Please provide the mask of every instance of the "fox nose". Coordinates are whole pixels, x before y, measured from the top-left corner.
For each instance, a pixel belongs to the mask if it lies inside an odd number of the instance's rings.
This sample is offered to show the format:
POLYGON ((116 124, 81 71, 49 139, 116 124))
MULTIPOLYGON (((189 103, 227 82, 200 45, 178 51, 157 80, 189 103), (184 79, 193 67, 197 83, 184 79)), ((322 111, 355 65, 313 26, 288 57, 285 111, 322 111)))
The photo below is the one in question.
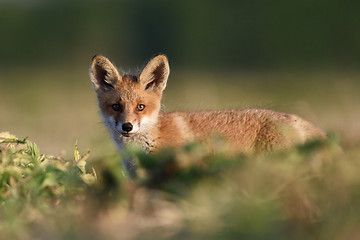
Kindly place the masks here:
POLYGON ((122 130, 126 132, 130 132, 133 128, 133 125, 129 122, 125 123, 122 125, 122 130))

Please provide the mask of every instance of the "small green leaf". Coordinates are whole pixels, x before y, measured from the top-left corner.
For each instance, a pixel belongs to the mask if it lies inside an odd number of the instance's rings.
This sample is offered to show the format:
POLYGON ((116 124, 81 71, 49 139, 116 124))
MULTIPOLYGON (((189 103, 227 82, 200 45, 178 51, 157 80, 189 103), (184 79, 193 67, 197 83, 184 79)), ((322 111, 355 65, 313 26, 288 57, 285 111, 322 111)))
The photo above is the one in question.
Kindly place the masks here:
POLYGON ((58 185, 58 181, 55 174, 53 173, 48 173, 45 178, 41 185, 42 188, 51 187, 59 186, 58 185))
POLYGON ((74 158, 77 163, 81 158, 80 151, 79 153, 78 146, 78 142, 76 139, 74 150, 74 158))
POLYGON ((94 175, 90 174, 84 174, 80 176, 83 181, 87 184, 90 185, 96 182, 96 179, 94 175))
POLYGON ((85 165, 86 167, 86 161, 84 159, 80 159, 76 164, 79 168, 83 174, 86 174, 86 170, 85 165))
POLYGON ((15 135, 13 135, 8 132, 0 132, 0 144, 3 143, 17 143, 22 144, 26 143, 26 138, 22 140, 18 139, 15 135))
POLYGON ((83 156, 82 157, 78 149, 78 145, 77 141, 76 141, 74 149, 74 159, 77 166, 81 171, 84 174, 86 174, 86 167, 85 169, 86 164, 86 160, 89 156, 90 155, 90 151, 89 151, 83 156))
POLYGON ((29 142, 27 144, 28 150, 28 154, 32 157, 33 163, 38 164, 40 161, 41 156, 40 151, 38 147, 35 143, 29 142))

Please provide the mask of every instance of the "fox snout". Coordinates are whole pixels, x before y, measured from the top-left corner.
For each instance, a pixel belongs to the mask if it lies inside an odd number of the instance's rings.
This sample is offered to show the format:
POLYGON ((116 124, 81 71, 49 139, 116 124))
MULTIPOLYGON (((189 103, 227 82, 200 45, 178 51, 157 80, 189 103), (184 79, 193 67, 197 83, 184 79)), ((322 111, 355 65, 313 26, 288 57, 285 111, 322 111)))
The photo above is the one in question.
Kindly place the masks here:
POLYGON ((130 135, 137 134, 140 129, 139 128, 138 124, 135 122, 126 121, 125 123, 120 122, 116 122, 116 128, 118 132, 122 135, 126 137, 129 137, 130 135))
POLYGON ((124 137, 128 137, 134 133, 134 130, 136 133, 136 130, 131 122, 127 122, 125 123, 124 123, 120 126, 117 128, 120 130, 118 130, 124 137), (122 129, 119 129, 120 128, 122 129))
POLYGON ((133 129, 133 125, 129 122, 122 124, 122 130, 125 132, 129 132, 133 129))

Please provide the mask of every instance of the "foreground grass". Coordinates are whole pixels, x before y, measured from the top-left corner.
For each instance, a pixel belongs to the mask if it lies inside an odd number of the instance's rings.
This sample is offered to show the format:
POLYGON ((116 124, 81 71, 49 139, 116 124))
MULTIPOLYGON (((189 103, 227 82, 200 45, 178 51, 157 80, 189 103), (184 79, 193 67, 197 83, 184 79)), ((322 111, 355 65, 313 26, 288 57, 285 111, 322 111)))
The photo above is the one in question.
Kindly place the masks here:
POLYGON ((139 162, 138 178, 131 180, 124 175, 119 158, 112 158, 87 161, 88 153, 82 156, 76 145, 73 158, 67 160, 60 156, 56 157, 41 154, 36 145, 26 139, 19 139, 7 133, 0 133, 0 239, 215 239, 356 239, 360 233, 360 176, 358 172, 360 161, 360 151, 354 146, 341 153, 332 141, 325 143, 311 143, 291 151, 258 156, 227 156, 226 147, 220 140, 215 139, 215 155, 206 150, 201 144, 191 144, 179 150, 167 149, 154 156, 150 156, 131 148, 127 152, 139 162))

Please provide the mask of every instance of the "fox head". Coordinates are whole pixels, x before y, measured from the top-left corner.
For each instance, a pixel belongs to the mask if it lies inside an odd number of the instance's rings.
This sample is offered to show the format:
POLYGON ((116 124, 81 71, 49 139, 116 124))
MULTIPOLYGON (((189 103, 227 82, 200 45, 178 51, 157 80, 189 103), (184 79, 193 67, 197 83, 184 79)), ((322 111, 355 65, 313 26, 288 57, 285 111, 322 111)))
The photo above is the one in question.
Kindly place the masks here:
POLYGON ((161 99, 164 88, 165 89, 170 70, 166 55, 158 55, 150 60, 139 75, 133 75, 121 74, 110 60, 103 56, 96 55, 93 58, 90 70, 90 77, 98 99, 99 106, 105 125, 111 130, 120 134, 125 137, 128 137, 148 132, 157 124, 159 114, 161 106, 161 99))

